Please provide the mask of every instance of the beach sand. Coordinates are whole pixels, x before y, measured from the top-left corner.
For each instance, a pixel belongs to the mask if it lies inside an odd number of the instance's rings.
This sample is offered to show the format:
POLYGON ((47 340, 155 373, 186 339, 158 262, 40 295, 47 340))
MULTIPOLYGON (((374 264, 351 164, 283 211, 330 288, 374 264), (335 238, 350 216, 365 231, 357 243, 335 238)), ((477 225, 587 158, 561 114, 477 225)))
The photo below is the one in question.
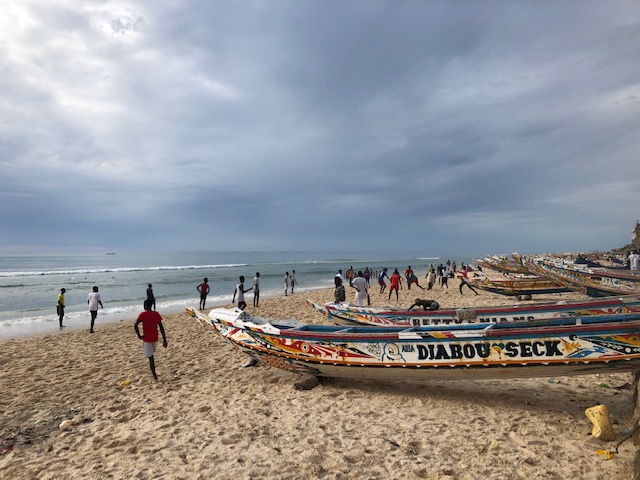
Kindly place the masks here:
MULTIPOLYGON (((633 426, 632 374, 620 374, 512 380, 442 381, 387 381, 327 379, 311 391, 294 390, 297 375, 265 366, 241 368, 247 357, 183 313, 163 319, 170 346, 155 353, 159 382, 154 382, 133 329, 134 318, 105 326, 98 321, 94 335, 86 330, 0 341, 0 478, 231 479, 283 478, 364 479, 625 479, 632 478, 633 444, 629 439, 611 461, 595 451, 616 446, 594 439, 584 409, 601 403, 607 406, 620 440, 633 426)), ((377 285, 371 286, 372 305, 410 305, 415 297, 434 298, 444 307, 514 304, 516 300, 484 292, 477 296, 467 289, 461 297, 455 279, 447 291, 402 290, 400 303, 380 297, 377 285)), ((332 289, 262 300, 258 310, 251 306, 252 293, 247 293, 248 312, 267 317, 322 323, 326 320, 305 304, 306 297, 322 303, 333 299, 332 289)), ((538 301, 580 297, 566 294, 537 297, 538 301)), ((353 301, 353 290, 347 287, 349 301, 353 301)))

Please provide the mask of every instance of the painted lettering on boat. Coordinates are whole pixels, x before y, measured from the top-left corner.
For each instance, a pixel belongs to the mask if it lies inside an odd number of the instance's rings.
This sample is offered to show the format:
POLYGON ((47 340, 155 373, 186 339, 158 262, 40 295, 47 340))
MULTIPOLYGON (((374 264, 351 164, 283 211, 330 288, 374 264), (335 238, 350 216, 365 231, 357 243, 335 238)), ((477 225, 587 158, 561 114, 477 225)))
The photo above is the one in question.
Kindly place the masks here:
POLYGON ((415 326, 425 325, 423 326, 432 325, 446 325, 468 323, 505 323, 535 320, 536 316, 526 316, 497 317, 480 317, 468 319, 468 320, 456 318, 412 318, 410 323, 415 326))
POLYGON ((441 344, 429 344, 425 345, 421 344, 416 345, 419 360, 437 360, 462 359, 487 358, 490 356, 492 348, 498 347, 504 356, 509 358, 522 357, 522 358, 564 356, 558 347, 561 342, 558 340, 540 341, 506 342, 498 346, 489 343, 441 344))

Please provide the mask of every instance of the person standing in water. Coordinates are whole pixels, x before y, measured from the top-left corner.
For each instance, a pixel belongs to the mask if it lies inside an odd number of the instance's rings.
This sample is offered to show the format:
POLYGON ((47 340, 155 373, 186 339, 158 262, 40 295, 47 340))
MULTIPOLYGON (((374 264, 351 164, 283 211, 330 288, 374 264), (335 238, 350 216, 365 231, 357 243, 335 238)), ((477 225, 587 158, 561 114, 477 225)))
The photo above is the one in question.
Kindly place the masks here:
POLYGON ((146 293, 147 297, 147 301, 148 299, 152 304, 152 310, 156 311, 156 302, 155 297, 153 292, 153 288, 151 283, 149 283, 148 286, 146 293))

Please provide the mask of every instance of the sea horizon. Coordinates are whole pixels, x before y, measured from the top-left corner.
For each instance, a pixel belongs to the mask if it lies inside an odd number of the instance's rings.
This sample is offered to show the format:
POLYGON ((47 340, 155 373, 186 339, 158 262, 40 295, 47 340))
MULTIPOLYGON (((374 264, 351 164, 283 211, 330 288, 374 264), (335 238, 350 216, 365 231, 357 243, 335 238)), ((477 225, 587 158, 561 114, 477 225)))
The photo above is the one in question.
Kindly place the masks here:
MULTIPOLYGON (((88 328, 90 318, 86 302, 93 285, 98 286, 104 306, 98 313, 97 325, 136 318, 146 297, 147 284, 152 283, 157 302, 156 309, 162 314, 178 313, 188 307, 198 307, 199 297, 196 287, 207 276, 211 289, 206 308, 230 304, 239 275, 245 275, 245 288, 251 287, 256 272, 260 272, 261 298, 284 295, 284 274, 295 270, 297 282, 295 294, 302 294, 306 291, 333 286, 333 277, 340 268, 345 272, 352 265, 356 271, 368 267, 375 272, 383 268, 404 270, 409 264, 418 272, 425 272, 430 264, 446 263, 447 259, 459 263, 471 263, 473 258, 467 255, 447 256, 426 252, 310 252, 255 251, 175 252, 105 251, 101 253, 32 252, 28 253, 0 254, 0 339, 59 331, 56 309, 57 295, 63 287, 66 291, 64 324, 70 328, 88 328)), ((251 305, 252 293, 247 292, 247 303, 251 305)))

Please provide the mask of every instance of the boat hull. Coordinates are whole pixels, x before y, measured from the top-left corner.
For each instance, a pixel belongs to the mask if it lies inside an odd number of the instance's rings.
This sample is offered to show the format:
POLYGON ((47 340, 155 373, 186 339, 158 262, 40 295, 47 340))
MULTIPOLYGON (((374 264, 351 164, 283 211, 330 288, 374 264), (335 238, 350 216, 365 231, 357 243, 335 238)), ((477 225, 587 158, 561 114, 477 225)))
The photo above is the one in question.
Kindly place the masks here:
POLYGON ((344 303, 327 303, 321 306, 307 299, 307 303, 329 319, 337 323, 348 325, 361 324, 379 326, 410 326, 451 325, 467 323, 509 323, 549 318, 558 318, 594 315, 613 315, 640 312, 640 297, 611 297, 604 299, 598 299, 570 302, 546 303, 532 303, 519 305, 450 309, 443 309, 434 311, 414 310, 416 311, 395 310, 390 307, 361 307, 344 303))
POLYGON ((455 326, 447 327, 393 328, 320 326, 299 324, 281 325, 256 319, 238 309, 211 311, 208 320, 225 340, 242 351, 272 366, 296 373, 331 377, 398 379, 475 379, 540 377, 562 375, 577 375, 616 371, 631 371, 640 368, 640 315, 580 317, 576 319, 555 319, 530 323, 455 326))

